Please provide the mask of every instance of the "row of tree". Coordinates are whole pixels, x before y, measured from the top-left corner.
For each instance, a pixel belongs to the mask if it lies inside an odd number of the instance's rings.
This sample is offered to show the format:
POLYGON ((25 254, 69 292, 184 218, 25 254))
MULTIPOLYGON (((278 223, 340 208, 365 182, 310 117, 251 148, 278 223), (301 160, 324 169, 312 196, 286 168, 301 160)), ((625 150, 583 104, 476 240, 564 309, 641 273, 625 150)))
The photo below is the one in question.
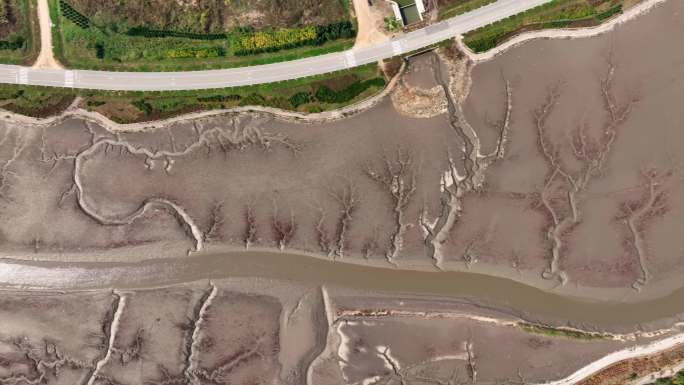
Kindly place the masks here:
POLYGON ((312 44, 316 41, 317 36, 315 27, 307 27, 303 28, 295 28, 281 29, 269 31, 261 31, 239 36, 234 41, 234 52, 238 55, 246 55, 265 52, 270 52, 288 48, 292 48, 312 44))
POLYGON ((248 55, 310 45, 321 45, 329 41, 333 41, 338 39, 353 38, 356 34, 353 24, 349 21, 341 21, 343 22, 332 23, 327 25, 273 30, 252 32, 248 31, 244 31, 235 38, 233 43, 234 47, 234 51, 236 55, 248 55))
POLYGON ((140 36, 154 38, 172 37, 181 38, 185 38, 197 40, 218 40, 227 38, 227 33, 213 34, 204 34, 189 32, 166 30, 152 29, 142 26, 130 28, 126 33, 128 36, 140 36))
POLYGON ((8 24, 10 20, 9 18, 10 8, 9 4, 8 3, 9 0, 0 0, 0 25, 8 24))

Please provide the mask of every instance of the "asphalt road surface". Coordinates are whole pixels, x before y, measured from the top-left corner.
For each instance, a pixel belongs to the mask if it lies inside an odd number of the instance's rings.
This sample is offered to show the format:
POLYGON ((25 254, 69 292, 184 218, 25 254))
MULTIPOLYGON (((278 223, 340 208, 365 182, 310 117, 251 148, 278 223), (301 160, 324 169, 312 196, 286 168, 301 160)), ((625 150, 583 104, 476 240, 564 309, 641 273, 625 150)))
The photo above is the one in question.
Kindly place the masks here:
POLYGON ((403 35, 398 38, 366 47, 290 61, 256 66, 217 70, 177 72, 121 72, 57 69, 45 69, 8 65, 0 65, 0 83, 106 90, 156 91, 222 88, 282 81, 338 71, 374 62, 416 50, 472 30, 545 3, 551 0, 499 0, 493 3, 470 12, 403 35))

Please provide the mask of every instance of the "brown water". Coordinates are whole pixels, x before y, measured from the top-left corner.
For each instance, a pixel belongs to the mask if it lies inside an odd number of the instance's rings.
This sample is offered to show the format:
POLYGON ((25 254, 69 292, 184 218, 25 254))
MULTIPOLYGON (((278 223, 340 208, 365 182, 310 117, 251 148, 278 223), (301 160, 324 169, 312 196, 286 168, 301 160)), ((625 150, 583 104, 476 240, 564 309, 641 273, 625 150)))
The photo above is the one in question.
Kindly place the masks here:
MULTIPOLYGON (((582 98, 589 91, 597 93, 596 80, 604 73, 607 49, 614 48, 617 61, 620 98, 631 89, 637 90, 642 101, 615 147, 621 148, 612 159, 608 169, 633 171, 646 164, 664 165, 665 160, 675 162, 680 138, 682 77, 684 54, 677 48, 684 27, 678 14, 684 7, 684 3, 672 1, 665 7, 629 23, 615 33, 594 39, 537 41, 515 49, 475 69, 473 91, 466 110, 477 129, 485 121, 486 109, 501 93, 501 68, 514 84, 516 105, 510 152, 515 173, 504 167, 494 169, 489 177, 494 190, 529 192, 539 185, 535 177, 544 174, 545 166, 535 158, 535 142, 529 130, 529 113, 543 98, 548 86, 562 79, 568 83, 567 102, 570 106, 554 123, 576 124, 576 115, 601 105, 598 97, 582 98), (664 143, 672 147, 671 157, 657 157, 652 154, 662 153, 664 143), (647 138, 639 132, 646 129, 651 133, 647 138), (582 74, 592 74, 580 80, 582 74), (524 154, 534 154, 528 160, 524 154)), ((513 308, 522 313, 599 325, 630 325, 673 317, 684 312, 684 288, 657 299, 631 303, 589 301, 547 292, 512 280, 480 274, 457 272, 426 272, 365 266, 285 253, 237 252, 226 254, 207 254, 134 263, 26 262, 0 261, 0 285, 13 288, 39 287, 60 290, 76 289, 133 288, 169 285, 197 280, 242 277, 288 280, 314 285, 342 286, 361 290, 434 295, 455 298, 476 298, 478 302, 513 308)), ((680 233, 655 231, 652 240, 654 253, 649 262, 656 281, 675 269, 681 262, 680 233)), ((611 276, 597 268, 606 258, 570 256, 567 267, 573 278, 595 272, 594 282, 603 282, 611 276)), ((609 175, 592 188, 595 194, 634 184, 638 175, 621 172, 609 175)), ((680 229, 682 216, 675 213, 668 219, 653 224, 656 229, 680 229)), ((684 212, 684 200, 676 200, 674 204, 684 212)), ((367 126, 379 126, 380 118, 375 117, 367 126)), ((574 244, 587 245, 588 240, 580 238, 574 244)), ((351 141, 349 133, 339 136, 351 141)))
POLYGON ((216 255, 201 255, 189 258, 154 260, 135 264, 115 263, 0 262, 0 284, 9 287, 29 287, 33 285, 55 289, 98 289, 115 287, 127 289, 168 285, 204 279, 217 279, 235 277, 258 277, 268 279, 290 280, 305 284, 349 287, 360 290, 433 295, 458 298, 474 298, 488 305, 510 307, 524 314, 596 325, 631 325, 673 317, 684 311, 684 288, 662 298, 636 303, 601 302, 584 300, 547 292, 512 280, 468 272, 426 272, 365 266, 293 254, 257 252, 236 252, 216 255))

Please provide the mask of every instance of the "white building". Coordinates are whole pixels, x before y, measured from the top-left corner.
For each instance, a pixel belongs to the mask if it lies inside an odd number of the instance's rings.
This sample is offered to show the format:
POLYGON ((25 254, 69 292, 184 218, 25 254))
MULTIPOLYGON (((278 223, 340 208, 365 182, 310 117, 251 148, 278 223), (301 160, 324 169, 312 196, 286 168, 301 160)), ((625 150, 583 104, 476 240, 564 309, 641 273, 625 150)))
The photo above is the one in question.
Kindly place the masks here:
POLYGON ((423 20, 423 15, 425 12, 425 6, 423 0, 392 0, 390 1, 396 20, 401 22, 404 27, 423 20))

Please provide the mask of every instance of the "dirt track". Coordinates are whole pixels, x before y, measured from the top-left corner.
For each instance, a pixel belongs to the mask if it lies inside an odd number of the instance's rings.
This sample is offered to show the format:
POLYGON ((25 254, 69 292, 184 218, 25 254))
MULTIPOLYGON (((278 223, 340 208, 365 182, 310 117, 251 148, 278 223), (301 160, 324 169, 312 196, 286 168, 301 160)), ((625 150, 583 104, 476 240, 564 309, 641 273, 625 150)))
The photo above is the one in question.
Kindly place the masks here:
POLYGON ((356 40, 354 48, 358 48, 367 46, 371 44, 381 42, 388 39, 381 28, 383 16, 379 13, 378 7, 385 6, 384 0, 375 3, 373 11, 368 3, 368 0, 353 0, 355 14, 357 18, 358 28, 356 40))
POLYGON ((38 8, 37 6, 40 29, 41 50, 37 59, 33 66, 36 68, 63 68, 60 63, 58 63, 53 54, 52 33, 52 23, 50 19, 48 0, 37 0, 38 8))

